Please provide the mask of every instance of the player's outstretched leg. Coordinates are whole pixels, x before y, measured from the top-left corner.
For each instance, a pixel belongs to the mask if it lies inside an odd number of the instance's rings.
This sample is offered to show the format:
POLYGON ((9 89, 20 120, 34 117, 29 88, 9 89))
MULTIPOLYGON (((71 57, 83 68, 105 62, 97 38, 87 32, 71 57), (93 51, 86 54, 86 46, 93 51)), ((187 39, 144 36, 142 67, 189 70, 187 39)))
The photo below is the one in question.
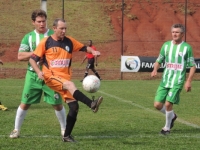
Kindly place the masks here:
POLYGON ((101 96, 95 100, 91 100, 81 92, 78 90, 77 90, 73 93, 73 97, 77 100, 80 101, 85 104, 90 108, 91 108, 94 113, 96 113, 98 111, 99 107, 103 100, 103 97, 101 96))

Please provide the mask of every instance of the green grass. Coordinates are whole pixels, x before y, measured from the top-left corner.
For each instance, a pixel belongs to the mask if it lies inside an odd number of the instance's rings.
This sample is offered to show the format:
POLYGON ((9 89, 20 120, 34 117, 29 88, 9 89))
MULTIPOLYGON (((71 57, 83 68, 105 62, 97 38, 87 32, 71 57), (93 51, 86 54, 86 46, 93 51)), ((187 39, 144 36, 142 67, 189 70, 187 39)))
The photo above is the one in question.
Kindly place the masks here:
MULTIPOLYGON (((30 150, 35 149, 39 150, 47 149, 56 150, 54 149, 87 150, 134 150, 181 150, 186 149, 197 150, 200 146, 200 117, 199 108, 200 104, 199 97, 200 86, 199 85, 199 81, 193 81, 193 88, 191 93, 187 93, 183 90, 181 94, 181 101, 179 106, 175 105, 174 109, 178 115, 178 118, 169 136, 163 136, 158 133, 165 124, 165 117, 153 108, 153 101, 156 89, 159 83, 158 80, 121 81, 117 80, 109 81, 102 80, 100 90, 94 94, 84 93, 91 97, 92 95, 99 96, 101 95, 105 98, 97 114, 93 114, 91 110, 81 103, 77 122, 73 131, 73 134, 78 143, 74 144, 70 143, 62 143, 60 135, 60 127, 52 107, 42 101, 40 104, 32 105, 27 114, 21 130, 21 138, 17 139, 11 139, 8 137, 13 128, 16 110, 20 102, 24 79, 0 79, 0 86, 1 102, 10 109, 7 111, 0 111, 0 150, 16 150, 21 149, 30 150)), ((81 84, 78 80, 74 80, 78 88, 83 91, 81 84)), ((68 110, 66 103, 65 105, 66 109, 68 110)))

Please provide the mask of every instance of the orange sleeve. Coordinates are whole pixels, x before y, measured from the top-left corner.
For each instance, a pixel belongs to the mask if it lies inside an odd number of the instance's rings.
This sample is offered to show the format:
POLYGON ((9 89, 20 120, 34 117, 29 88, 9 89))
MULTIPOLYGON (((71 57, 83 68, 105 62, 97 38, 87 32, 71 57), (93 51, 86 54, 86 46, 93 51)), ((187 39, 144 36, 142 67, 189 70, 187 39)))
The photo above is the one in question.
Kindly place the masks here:
POLYGON ((72 42, 73 44, 73 51, 78 51, 85 46, 83 45, 85 44, 83 44, 71 37, 67 36, 72 42))

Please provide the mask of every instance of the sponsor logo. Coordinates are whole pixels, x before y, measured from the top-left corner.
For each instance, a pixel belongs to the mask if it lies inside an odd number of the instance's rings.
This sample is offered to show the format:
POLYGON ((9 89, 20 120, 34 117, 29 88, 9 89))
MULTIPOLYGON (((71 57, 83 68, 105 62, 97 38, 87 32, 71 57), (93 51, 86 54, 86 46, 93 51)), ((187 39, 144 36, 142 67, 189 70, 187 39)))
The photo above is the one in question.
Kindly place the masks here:
POLYGON ((172 94, 174 93, 170 92, 168 94, 169 97, 172 97, 172 94))
POLYGON ((56 93, 55 92, 54 97, 57 101, 59 99, 59 95, 60 94, 56 93))
POLYGON ((55 68, 59 68, 68 67, 70 62, 70 59, 57 59, 50 61, 50 67, 55 68))
POLYGON ((30 95, 25 93, 24 98, 28 99, 30 95))
POLYGON ((133 58, 127 58, 125 62, 125 65, 127 69, 132 70, 133 70, 137 68, 139 64, 137 60, 133 58))
POLYGON ((66 45, 65 50, 69 52, 70 50, 68 45, 67 47, 66 45))
POLYGON ((166 66, 167 69, 172 70, 179 70, 179 71, 183 70, 183 65, 182 64, 172 63, 167 63, 166 66))
POLYGON ((184 53, 180 52, 177 54, 182 57, 184 55, 182 54, 184 53))

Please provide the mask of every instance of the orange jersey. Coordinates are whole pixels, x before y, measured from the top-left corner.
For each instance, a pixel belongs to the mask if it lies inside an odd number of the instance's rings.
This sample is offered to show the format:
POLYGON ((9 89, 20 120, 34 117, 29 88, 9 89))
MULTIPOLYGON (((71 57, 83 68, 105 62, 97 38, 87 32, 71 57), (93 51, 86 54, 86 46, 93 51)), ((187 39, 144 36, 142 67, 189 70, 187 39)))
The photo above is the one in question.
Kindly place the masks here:
POLYGON ((40 43, 34 52, 34 55, 30 58, 32 58, 37 61, 37 59, 43 58, 43 62, 42 71, 44 72, 44 76, 45 80, 49 80, 47 79, 52 75, 57 76, 70 80, 71 78, 71 69, 72 53, 76 51, 86 51, 86 46, 85 46, 81 43, 71 37, 67 36, 61 41, 57 41, 50 36, 51 37, 44 38, 40 43))
MULTIPOLYGON (((86 53, 86 57, 89 59, 90 58, 94 58, 94 55, 90 53, 86 53)), ((93 46, 89 46, 93 49, 96 50, 96 47, 92 45, 93 46)))

